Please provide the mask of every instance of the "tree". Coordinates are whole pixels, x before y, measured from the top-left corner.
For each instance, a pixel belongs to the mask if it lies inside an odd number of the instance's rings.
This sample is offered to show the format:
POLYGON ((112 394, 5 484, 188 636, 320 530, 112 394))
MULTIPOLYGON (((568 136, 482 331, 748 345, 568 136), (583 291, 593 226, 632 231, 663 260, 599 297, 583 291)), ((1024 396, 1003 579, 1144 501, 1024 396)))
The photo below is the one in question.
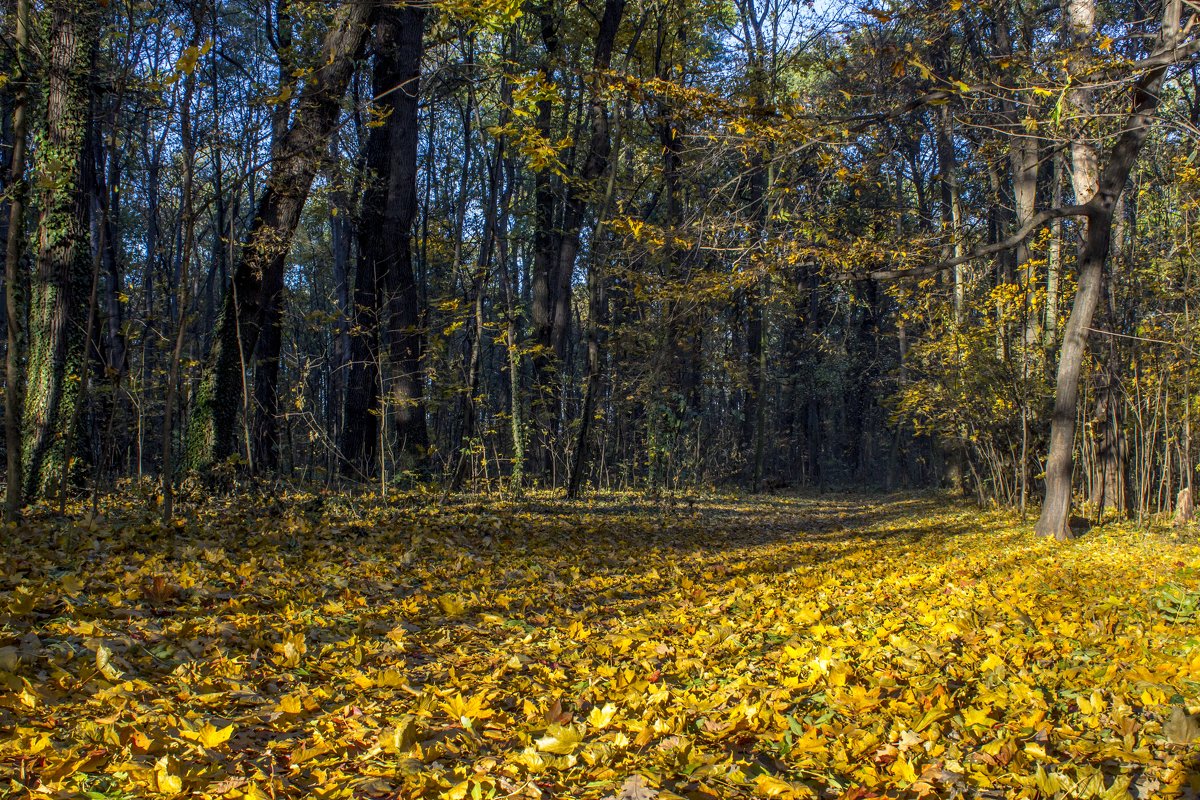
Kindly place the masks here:
POLYGON ((355 322, 352 338, 350 383, 343 442, 346 468, 368 474, 374 472, 380 424, 393 423, 384 440, 394 435, 408 459, 408 466, 423 469, 428 453, 421 356, 423 351, 422 314, 413 267, 412 227, 416 210, 419 81, 424 27, 425 9, 415 6, 382 9, 376 26, 372 85, 376 103, 374 123, 365 148, 366 189, 358 222, 358 259, 355 280, 355 322))
POLYGON ((9 522, 15 521, 22 506, 23 471, 21 434, 22 392, 23 378, 21 371, 22 311, 20 302, 21 262, 25 236, 25 204, 28 188, 25 173, 29 110, 30 80, 28 58, 30 7, 28 0, 18 0, 13 17, 13 36, 14 86, 12 108, 12 152, 7 190, 9 203, 7 227, 5 269, 5 295, 7 347, 6 358, 5 435, 7 464, 7 483, 4 518, 9 522))
POLYGON ((191 468, 201 468, 228 458, 235 450, 239 400, 247 391, 246 372, 265 321, 263 315, 278 301, 283 288, 286 260, 292 239, 333 128, 356 61, 362 52, 378 3, 374 0, 349 0, 337 8, 318 57, 318 67, 307 80, 297 100, 295 114, 277 158, 272 163, 226 295, 195 402, 188 432, 187 461, 191 468))
MULTIPOLYGON (((1090 200, 1084 201, 1084 216, 1087 222, 1084 240, 1078 259, 1078 284, 1070 315, 1064 328, 1058 363, 1043 507, 1036 526, 1037 533, 1063 541, 1073 538, 1070 523, 1075 430, 1080 374, 1092 319, 1101 295, 1105 265, 1109 256, 1114 211, 1152 126, 1167 72, 1180 56, 1189 30, 1181 25, 1181 0, 1165 0, 1156 48, 1140 66, 1142 71, 1132 84, 1132 109, 1126 117, 1090 200)), ((1197 49, 1195 40, 1187 49, 1197 49)))
POLYGON ((40 189, 36 260, 30 296, 29 366, 24 409, 24 476, 26 500, 45 496, 65 475, 85 370, 90 329, 86 329, 93 268, 89 234, 89 171, 92 167, 91 122, 94 71, 102 19, 99 5, 83 0, 62 0, 48 4, 41 16, 46 20, 44 61, 42 83, 45 88, 44 111, 34 155, 34 168, 40 189))

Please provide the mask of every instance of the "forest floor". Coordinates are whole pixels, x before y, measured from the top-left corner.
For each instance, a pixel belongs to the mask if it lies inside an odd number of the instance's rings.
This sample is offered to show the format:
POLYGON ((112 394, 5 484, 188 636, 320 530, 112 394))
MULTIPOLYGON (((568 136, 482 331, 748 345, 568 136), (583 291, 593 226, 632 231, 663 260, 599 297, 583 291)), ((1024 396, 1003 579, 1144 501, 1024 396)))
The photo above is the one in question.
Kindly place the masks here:
POLYGON ((1194 534, 1105 525, 1062 547, 1039 539, 1014 518, 928 497, 704 497, 667 503, 628 495, 571 504, 535 496, 525 502, 381 503, 340 497, 214 504, 169 531, 118 506, 103 517, 34 521, 4 531, 6 552, 0 562, 0 797, 512 798, 1071 797, 1195 796, 1200 784, 1200 544, 1194 534))

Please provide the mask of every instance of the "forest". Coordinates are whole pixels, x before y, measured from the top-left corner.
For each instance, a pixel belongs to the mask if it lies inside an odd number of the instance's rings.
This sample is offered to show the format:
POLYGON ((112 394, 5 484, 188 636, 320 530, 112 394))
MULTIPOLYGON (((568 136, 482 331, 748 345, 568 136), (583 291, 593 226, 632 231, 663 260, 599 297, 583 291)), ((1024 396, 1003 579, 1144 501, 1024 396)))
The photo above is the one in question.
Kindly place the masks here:
POLYGON ((0 0, 0 236, 3 246, 4 557, 0 559, 0 798, 469 798, 1135 798, 1200 796, 1200 538, 1194 518, 1192 424, 1200 372, 1191 304, 1200 258, 1200 5, 1181 0, 0 0))

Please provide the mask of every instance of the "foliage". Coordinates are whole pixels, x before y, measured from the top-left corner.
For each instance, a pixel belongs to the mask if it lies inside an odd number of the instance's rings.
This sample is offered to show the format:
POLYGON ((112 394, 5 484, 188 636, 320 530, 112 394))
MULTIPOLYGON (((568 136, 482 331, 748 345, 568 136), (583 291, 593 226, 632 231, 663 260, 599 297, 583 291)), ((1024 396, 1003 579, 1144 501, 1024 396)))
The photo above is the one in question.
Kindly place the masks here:
POLYGON ((345 496, 301 496, 209 506, 167 530, 114 501, 77 521, 39 519, 7 532, 7 556, 0 569, 0 792, 13 797, 677 797, 993 796, 1105 798, 1163 796, 1186 786, 1200 677, 1200 652, 1190 620, 1161 615, 1160 574, 1200 569, 1196 542, 1108 526, 1063 547, 1045 543, 1003 514, 982 514, 922 498, 668 498, 610 495, 571 505, 538 494, 522 505, 467 502, 404 506, 345 496))

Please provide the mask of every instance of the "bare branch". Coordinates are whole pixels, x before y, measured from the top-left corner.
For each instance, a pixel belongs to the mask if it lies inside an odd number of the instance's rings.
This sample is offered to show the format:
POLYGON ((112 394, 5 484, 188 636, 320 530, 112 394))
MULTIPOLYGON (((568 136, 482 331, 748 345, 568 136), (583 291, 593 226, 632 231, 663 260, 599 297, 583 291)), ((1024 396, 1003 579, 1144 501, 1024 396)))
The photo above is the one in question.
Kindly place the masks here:
POLYGON ((1053 220, 1068 217, 1092 215, 1096 210, 1092 203, 1047 209, 1038 213, 1010 237, 1002 241, 981 247, 963 256, 942 261, 935 264, 915 268, 892 270, 880 270, 869 273, 869 277, 878 280, 890 280, 911 277, 926 277, 971 261, 1015 248, 1032 234, 1053 220))

